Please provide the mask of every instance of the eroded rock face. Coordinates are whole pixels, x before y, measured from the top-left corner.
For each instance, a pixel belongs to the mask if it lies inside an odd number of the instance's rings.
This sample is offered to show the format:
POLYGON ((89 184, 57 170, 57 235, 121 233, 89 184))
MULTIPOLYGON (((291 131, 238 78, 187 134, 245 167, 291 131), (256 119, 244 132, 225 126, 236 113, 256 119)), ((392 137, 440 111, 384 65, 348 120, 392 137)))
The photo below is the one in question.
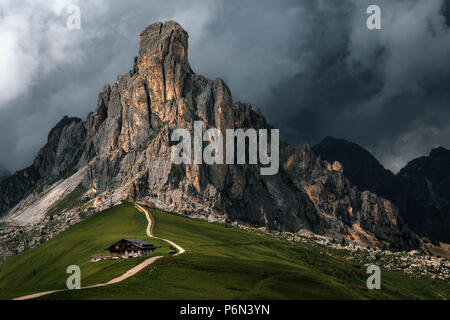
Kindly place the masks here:
POLYGON ((65 117, 51 130, 48 136, 48 141, 44 148, 41 149, 38 155, 33 162, 33 166, 38 172, 40 177, 44 179, 47 177, 59 176, 69 170, 75 168, 81 155, 82 149, 86 135, 86 132, 84 124, 80 119, 65 117))
POLYGON ((51 130, 48 136, 48 142, 40 151, 30 167, 16 173, 0 183, 0 216, 6 212, 21 200, 41 186, 52 181, 65 177, 76 171, 78 163, 84 149, 84 142, 86 138, 86 133, 85 126, 81 119, 65 117, 51 130))
MULTIPOLYGON (((191 71, 188 60, 188 35, 176 22, 154 23, 141 33, 139 41, 139 54, 131 71, 118 77, 114 86, 106 85, 100 93, 96 112, 89 115, 85 129, 80 126, 78 136, 66 125, 63 132, 71 132, 76 142, 86 132, 81 155, 77 164, 78 168, 87 167, 88 174, 84 182, 85 188, 96 191, 98 207, 109 204, 111 200, 146 201, 161 209, 217 221, 240 221, 272 229, 293 232, 306 229, 323 234, 337 234, 378 245, 386 241, 399 248, 411 248, 417 246, 417 239, 403 226, 395 208, 389 202, 369 193, 360 193, 344 177, 340 163, 328 163, 317 158, 306 144, 294 148, 281 140, 280 149, 280 169, 278 175, 261 177, 259 165, 174 165, 171 161, 171 133, 178 128, 193 130, 194 121, 203 121, 204 129, 217 128, 221 130, 237 128, 271 129, 259 110, 248 104, 234 103, 229 89, 221 79, 210 80, 191 71)), ((49 144, 57 168, 52 170, 48 158, 38 157, 36 169, 37 181, 43 172, 58 173, 67 161, 54 142, 49 144)))

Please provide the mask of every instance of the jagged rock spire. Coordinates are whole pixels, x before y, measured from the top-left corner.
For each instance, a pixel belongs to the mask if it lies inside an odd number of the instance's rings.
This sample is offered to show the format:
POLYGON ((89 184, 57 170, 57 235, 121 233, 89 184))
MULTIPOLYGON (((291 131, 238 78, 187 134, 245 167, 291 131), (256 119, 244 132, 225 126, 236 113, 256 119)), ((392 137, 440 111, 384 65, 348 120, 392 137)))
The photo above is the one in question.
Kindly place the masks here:
POLYGON ((100 95, 97 111, 89 116, 86 138, 84 124, 80 121, 64 126, 57 143, 48 143, 49 157, 39 158, 32 170, 16 176, 18 187, 10 188, 8 184, 12 177, 0 185, 0 212, 4 212, 23 198, 17 194, 25 195, 40 185, 40 172, 58 173, 70 167, 66 164, 80 151, 84 152, 75 165, 87 172, 83 182, 86 188, 96 190, 96 207, 109 206, 109 200, 143 199, 164 210, 206 217, 211 221, 242 221, 272 229, 295 232, 305 228, 318 233, 333 235, 337 234, 374 244, 385 240, 400 248, 416 247, 415 236, 403 228, 394 205, 369 193, 361 193, 348 182, 341 171, 316 157, 307 146, 292 147, 285 143, 280 148, 280 173, 275 176, 261 176, 259 165, 175 165, 171 160, 171 131, 176 128, 192 129, 194 121, 202 120, 205 129, 214 127, 220 130, 235 128, 248 128, 269 129, 269 125, 261 114, 249 105, 234 103, 229 89, 221 79, 212 80, 193 73, 188 63, 188 35, 175 21, 151 24, 140 34, 139 53, 132 72, 119 76, 112 87, 105 86, 100 95), (37 175, 30 187, 28 176, 37 175), (65 148, 73 145, 81 148, 65 148))
POLYGON ((153 101, 162 103, 180 98, 182 95, 182 91, 186 74, 192 73, 188 59, 188 34, 179 24, 173 21, 169 21, 164 23, 158 22, 153 24, 148 27, 140 34, 139 43, 139 55, 136 68, 139 73, 146 75, 149 86, 155 94, 151 97, 153 101))
POLYGON ((172 54, 177 62, 188 64, 188 34, 179 24, 174 21, 169 21, 164 23, 158 22, 152 24, 142 31, 139 37, 139 57, 141 58, 145 57, 159 59, 159 62, 163 62, 165 57, 172 54))

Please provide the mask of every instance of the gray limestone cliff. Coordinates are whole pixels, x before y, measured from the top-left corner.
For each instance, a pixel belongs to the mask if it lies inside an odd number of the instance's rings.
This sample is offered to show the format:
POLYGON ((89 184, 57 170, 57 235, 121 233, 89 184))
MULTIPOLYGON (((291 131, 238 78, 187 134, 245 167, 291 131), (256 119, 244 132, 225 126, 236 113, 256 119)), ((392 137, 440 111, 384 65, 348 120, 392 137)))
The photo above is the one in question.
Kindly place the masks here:
POLYGON ((321 234, 336 235, 375 245, 390 245, 396 248, 407 249, 418 247, 419 239, 405 227, 395 207, 389 202, 369 192, 360 192, 346 179, 338 162, 331 164, 314 155, 308 145, 292 146, 281 140, 280 145, 280 172, 273 176, 261 176, 259 165, 176 165, 171 162, 171 133, 178 128, 186 128, 192 131, 194 121, 203 121, 204 129, 215 128, 221 130, 237 128, 271 129, 271 127, 258 109, 250 105, 233 101, 229 88, 221 79, 208 79, 193 72, 188 62, 188 34, 175 21, 151 24, 140 34, 139 53, 130 72, 119 76, 114 84, 104 86, 100 93, 96 111, 90 114, 85 123, 74 119, 66 119, 51 132, 48 143, 30 167, 1 183, 0 211, 4 213, 27 193, 41 184, 47 177, 57 177, 73 168, 87 168, 83 183, 86 189, 95 190, 96 204, 107 204, 113 200, 133 201, 144 200, 161 209, 215 221, 239 221, 270 229, 293 232, 306 229, 321 234))

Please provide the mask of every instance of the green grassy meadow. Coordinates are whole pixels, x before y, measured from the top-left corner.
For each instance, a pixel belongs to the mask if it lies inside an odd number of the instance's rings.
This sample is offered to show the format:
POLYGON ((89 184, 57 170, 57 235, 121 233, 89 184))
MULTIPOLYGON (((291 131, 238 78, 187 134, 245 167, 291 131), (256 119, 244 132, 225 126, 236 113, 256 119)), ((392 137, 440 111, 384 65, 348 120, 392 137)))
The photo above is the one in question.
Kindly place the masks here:
MULTIPOLYGON (((284 299, 450 299, 450 283, 429 278, 412 278, 404 273, 382 271, 382 289, 369 291, 366 287, 367 275, 363 266, 347 261, 343 252, 331 249, 312 243, 299 243, 294 245, 265 234, 252 233, 224 224, 213 224, 151 209, 155 222, 154 232, 156 236, 169 239, 186 249, 186 254, 171 257, 169 245, 150 239, 152 243, 163 246, 153 254, 165 256, 136 275, 120 283, 105 287, 62 292, 46 296, 40 299, 284 299)), ((0 298, 7 299, 26 294, 48 290, 64 288, 67 277, 65 271, 68 265, 76 264, 82 268, 82 286, 108 281, 122 273, 143 259, 106 261, 94 264, 90 262, 89 257, 105 248, 116 240, 126 237, 136 237, 149 241, 145 234, 146 221, 144 215, 130 205, 122 205, 98 214, 72 227, 47 243, 18 255, 0 266, 0 298)))
MULTIPOLYGON (((121 205, 98 214, 75 225, 47 242, 13 257, 0 265, 0 299, 9 299, 42 291, 66 288, 66 281, 69 276, 66 272, 68 265, 79 265, 82 273, 82 287, 108 281, 122 274, 145 259, 143 258, 124 260, 125 259, 105 261, 93 263, 89 260, 91 256, 98 253, 108 253, 104 249, 116 241, 126 237, 135 238, 148 239, 145 233, 147 221, 144 215, 129 205, 121 205)), ((169 245, 165 242, 150 239, 152 243, 161 247, 151 255, 166 255, 169 251, 169 245)))

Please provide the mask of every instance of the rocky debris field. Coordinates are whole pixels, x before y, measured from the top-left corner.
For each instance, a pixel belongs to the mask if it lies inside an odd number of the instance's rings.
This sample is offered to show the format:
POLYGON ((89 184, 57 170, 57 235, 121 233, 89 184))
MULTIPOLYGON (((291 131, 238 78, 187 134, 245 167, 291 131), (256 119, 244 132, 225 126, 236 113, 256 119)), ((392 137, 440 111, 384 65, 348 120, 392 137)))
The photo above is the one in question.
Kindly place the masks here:
POLYGON ((296 233, 268 231, 264 228, 254 228, 233 221, 232 225, 249 232, 265 233, 295 245, 300 242, 306 244, 323 248, 322 254, 330 255, 346 259, 350 262, 367 267, 372 264, 376 265, 386 270, 403 272, 414 277, 430 277, 434 279, 446 280, 450 280, 450 260, 440 257, 424 254, 418 250, 404 251, 399 251, 385 250, 365 244, 355 242, 344 239, 337 240, 333 238, 314 234, 308 231, 296 233))
POLYGON ((354 263, 366 266, 374 264, 385 270, 400 271, 415 277, 422 276, 427 276, 436 279, 446 280, 450 279, 450 261, 441 257, 426 255, 417 250, 405 251, 395 251, 385 250, 378 248, 360 244, 350 243, 342 240, 338 241, 332 239, 314 236, 310 238, 282 233, 282 237, 289 241, 293 242, 297 241, 308 242, 312 241, 327 248, 335 249, 344 251, 344 255, 346 259, 354 263))
POLYGON ((83 211, 75 210, 45 218, 39 222, 34 224, 23 226, 16 225, 5 222, 0 223, 0 263, 2 263, 11 257, 24 251, 35 247, 53 238, 57 235, 71 226, 90 216, 96 212, 91 208, 90 208, 83 211))

